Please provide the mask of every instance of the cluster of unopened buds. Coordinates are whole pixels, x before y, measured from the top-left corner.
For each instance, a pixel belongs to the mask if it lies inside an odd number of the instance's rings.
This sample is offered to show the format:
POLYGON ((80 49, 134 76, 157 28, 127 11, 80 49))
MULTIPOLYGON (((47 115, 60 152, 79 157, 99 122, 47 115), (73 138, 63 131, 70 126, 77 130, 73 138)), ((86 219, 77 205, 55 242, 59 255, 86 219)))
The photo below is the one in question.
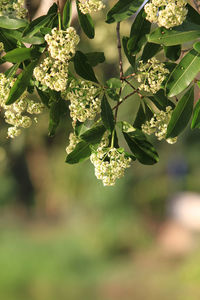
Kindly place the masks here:
POLYGON ((62 93, 62 97, 66 100, 70 100, 70 106, 69 104, 70 114, 71 118, 75 121, 77 120, 81 122, 85 122, 88 118, 90 120, 94 119, 97 114, 100 113, 101 109, 101 96, 100 98, 101 88, 97 86, 96 86, 91 82, 83 80, 72 80, 67 91, 66 89, 66 92, 62 93))
POLYGON ((185 19, 188 11, 186 7, 185 7, 187 4, 187 0, 151 0, 151 1, 147 3, 144 7, 145 13, 147 14, 146 19, 152 23, 157 23, 159 27, 163 26, 166 28, 171 28, 175 26, 181 25, 185 19))
POLYGON ((142 63, 144 62, 140 60, 138 69, 139 73, 136 77, 139 83, 141 83, 139 87, 139 90, 141 90, 155 94, 158 90, 160 90, 162 82, 164 81, 167 75, 168 73, 169 75, 169 70, 165 67, 164 63, 162 63, 155 58, 152 58, 147 61, 147 63, 142 63))
POLYGON ((104 8, 105 8, 105 6, 101 0, 79 0, 79 5, 78 3, 80 11, 84 14, 86 14, 98 11, 104 8))
POLYGON ((45 39, 48 45, 49 56, 44 59, 41 64, 34 69, 34 74, 35 78, 45 86, 46 86, 53 90, 60 91, 65 91, 67 83, 68 77, 68 65, 70 60, 73 56, 75 52, 76 47, 79 42, 79 37, 73 27, 70 27, 65 30, 60 30, 56 28, 52 29, 51 35, 49 34, 45 35, 45 39))
POLYGON ((12 0, 14 1, 8 0, 0 0, 0 15, 3 16, 7 16, 17 18, 22 18, 23 19, 27 17, 27 9, 24 8, 24 0, 12 0))
POLYGON ((166 139, 167 130, 168 125, 171 118, 171 117, 173 110, 171 106, 167 106, 166 109, 166 111, 162 111, 162 109, 159 113, 155 113, 153 117, 149 120, 151 121, 146 121, 145 124, 142 125, 142 130, 144 133, 148 135, 155 134, 158 140, 167 139, 165 140, 170 144, 172 144, 176 142, 177 141, 177 137, 173 138, 170 138, 166 139))
POLYGON ((6 105, 6 101, 8 97, 10 90, 10 89, 13 85, 16 79, 12 78, 6 78, 6 76, 2 73, 0 73, 0 109, 3 109, 4 113, 5 121, 12 126, 8 128, 8 137, 13 138, 21 134, 21 129, 19 128, 27 128, 31 126, 32 122, 30 116, 24 114, 26 113, 31 114, 40 114, 43 110, 43 104, 38 102, 38 103, 28 99, 27 96, 27 92, 24 92, 22 95, 14 104, 10 105, 6 105))

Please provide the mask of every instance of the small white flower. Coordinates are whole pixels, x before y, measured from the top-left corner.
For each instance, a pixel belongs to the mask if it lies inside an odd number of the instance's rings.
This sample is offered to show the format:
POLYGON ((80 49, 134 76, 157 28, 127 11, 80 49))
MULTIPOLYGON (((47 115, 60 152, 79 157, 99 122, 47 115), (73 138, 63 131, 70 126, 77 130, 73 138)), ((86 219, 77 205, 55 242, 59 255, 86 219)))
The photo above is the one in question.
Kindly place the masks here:
POLYGON ((79 0, 79 8, 83 14, 85 14, 95 12, 100 10, 104 8, 105 8, 105 6, 101 0, 79 0))

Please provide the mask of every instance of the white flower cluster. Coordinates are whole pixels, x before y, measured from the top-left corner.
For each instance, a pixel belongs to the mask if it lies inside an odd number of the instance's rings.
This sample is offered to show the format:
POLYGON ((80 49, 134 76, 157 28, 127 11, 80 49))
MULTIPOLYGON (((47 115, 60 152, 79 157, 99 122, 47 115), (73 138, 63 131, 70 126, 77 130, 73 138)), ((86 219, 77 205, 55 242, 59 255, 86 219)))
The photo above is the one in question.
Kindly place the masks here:
POLYGON ((152 0, 144 6, 144 9, 146 13, 147 14, 146 19, 152 23, 157 23, 159 27, 163 26, 166 28, 171 28, 175 26, 181 25, 185 19, 188 11, 186 7, 185 7, 187 4, 187 0, 152 0))
POLYGON ((115 183, 116 179, 118 179, 124 176, 125 169, 129 167, 131 162, 131 158, 125 156, 124 152, 119 152, 118 149, 114 148, 105 148, 99 147, 95 152, 91 154, 90 159, 95 168, 95 174, 97 178, 103 181, 104 186, 113 186, 115 183))
POLYGON ((24 0, 0 0, 0 15, 3 16, 7 16, 15 18, 21 18, 23 19, 27 17, 27 9, 24 8, 24 0))
MULTIPOLYGON (((173 111, 171 106, 167 106, 166 109, 166 111, 160 111, 159 113, 155 113, 153 117, 152 117, 150 121, 146 121, 146 123, 142 125, 142 130, 144 133, 149 135, 154 134, 158 139, 159 140, 165 139, 167 131, 167 128, 173 111)), ((165 140, 170 144, 172 144, 176 142, 177 141, 177 137, 173 138, 169 138, 165 140)))
POLYGON ((137 79, 139 83, 143 83, 139 86, 139 90, 143 90, 147 92, 150 92, 154 94, 161 88, 161 85, 164 80, 165 79, 167 74, 169 74, 169 70, 165 67, 164 63, 162 63, 155 58, 151 58, 144 65, 143 61, 140 61, 140 66, 139 64, 138 70, 141 72, 137 75, 137 79))
POLYGON ((69 106, 70 111, 70 115, 73 120, 74 121, 79 120, 77 121, 83 122, 90 118, 90 120, 94 119, 97 113, 100 113, 101 99, 99 96, 100 92, 101 92, 101 88, 94 86, 92 82, 81 80, 80 81, 72 80, 69 86, 69 88, 66 92, 62 93, 62 97, 66 100, 70 100, 71 104, 69 106))
POLYGON ((104 8, 105 8, 105 6, 102 2, 101 0, 79 0, 79 7, 80 11, 84 14, 95 12, 100 10, 104 8))
POLYGON ((13 138, 17 136, 21 133, 20 127, 23 128, 27 128, 31 126, 32 122, 31 118, 29 116, 25 115, 25 111, 26 112, 30 114, 39 114, 42 112, 43 108, 43 104, 32 101, 27 98, 27 92, 24 92, 20 98, 13 104, 11 105, 7 105, 5 104, 9 94, 10 90, 10 89, 13 85, 15 81, 15 79, 6 78, 6 76, 2 73, 0 73, 0 108, 4 110, 4 115, 6 123, 7 123, 13 126, 8 128, 8 137, 13 138))
POLYGON ((50 36, 49 34, 45 35, 45 39, 48 44, 48 48, 50 56, 45 58, 39 66, 34 69, 34 75, 36 79, 44 85, 48 87, 53 90, 60 91, 65 91, 67 83, 68 77, 68 67, 69 61, 75 53, 75 48, 79 41, 79 37, 76 33, 75 29, 73 27, 69 27, 66 31, 60 30, 56 28, 52 28, 52 33, 50 36))
POLYGON ((75 148, 78 143, 80 142, 80 138, 74 133, 70 133, 69 138, 69 144, 66 148, 66 150, 67 154, 71 153, 75 148))

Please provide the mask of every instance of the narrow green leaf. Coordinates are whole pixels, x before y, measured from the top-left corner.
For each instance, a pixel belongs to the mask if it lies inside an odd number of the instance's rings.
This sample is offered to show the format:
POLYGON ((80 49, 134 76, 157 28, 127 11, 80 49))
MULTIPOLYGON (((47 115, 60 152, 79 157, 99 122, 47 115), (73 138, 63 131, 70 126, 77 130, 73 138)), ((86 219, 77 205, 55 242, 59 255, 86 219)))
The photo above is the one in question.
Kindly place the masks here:
POLYGON ((182 92, 184 89, 188 87, 192 80, 193 80, 200 70, 200 53, 196 52, 193 48, 189 53, 187 53, 173 71, 170 76, 167 82, 166 87, 166 91, 169 97, 171 97, 176 95, 182 92))
POLYGON ((36 66, 38 61, 36 60, 34 60, 20 73, 10 91, 8 98, 6 102, 6 105, 9 105, 15 102, 23 93, 26 89, 30 82, 31 76, 32 78, 33 71, 36 66))
POLYGON ((136 17, 133 23, 131 29, 130 36, 127 46, 129 53, 136 55, 135 54, 139 53, 143 45, 146 41, 146 34, 148 34, 150 32, 151 24, 148 20, 147 22, 144 12, 144 9, 142 9, 136 17))
POLYGON ((66 0, 66 1, 63 11, 63 25, 65 29, 69 27, 71 22, 72 14, 72 1, 70 0, 66 0))
POLYGON ((22 28, 27 26, 27 21, 23 19, 19 19, 11 18, 3 16, 0 16, 0 27, 2 28, 9 29, 13 29, 11 30, 22 28))
POLYGON ((11 50, 15 48, 16 48, 16 43, 17 41, 11 37, 9 36, 6 35, 8 34, 4 31, 5 30, 0 28, 0 41, 3 42, 4 46, 6 52, 11 50))
POLYGON ((91 151, 89 143, 85 142, 86 141, 82 141, 78 143, 73 151, 68 155, 66 159, 66 163, 73 164, 78 163, 85 160, 86 159, 91 155, 91 151))
POLYGON ((128 45, 129 38, 127 37, 123 37, 122 39, 122 43, 124 51, 125 54, 129 62, 135 71, 136 67, 136 56, 131 54, 130 52, 129 54, 128 45))
POLYGON ((87 58, 88 63, 92 66, 94 67, 95 66, 99 64, 99 63, 103 63, 105 61, 105 57, 103 52, 91 52, 89 53, 85 53, 85 55, 87 58))
POLYGON ((44 37, 40 34, 38 32, 38 34, 31 37, 30 36, 26 36, 22 38, 21 37, 21 42, 30 44, 35 45, 40 45, 44 43, 45 41, 44 37))
POLYGON ((178 60, 181 54, 181 45, 177 45, 173 46, 163 46, 164 51, 166 58, 170 59, 170 60, 174 61, 178 60))
POLYGON ((80 11, 79 6, 79 2, 80 1, 76 0, 76 4, 77 8, 79 22, 81 26, 82 29, 87 36, 88 38, 93 39, 95 35, 95 31, 93 21, 90 15, 88 14, 84 14, 80 11))
POLYGON ((192 23, 184 22, 183 24, 179 26, 172 29, 167 29, 163 27, 159 27, 150 34, 147 37, 148 41, 153 43, 165 45, 163 46, 170 46, 177 45, 194 40, 198 38, 200 34, 200 26, 192 23))
POLYGON ((115 126, 114 122, 114 118, 113 115, 112 110, 105 95, 104 94, 101 104, 101 117, 105 127, 112 132, 113 131, 115 126))
POLYGON ((165 110, 167 106, 171 106, 173 108, 175 107, 174 103, 166 97, 164 92, 163 90, 159 90, 157 93, 152 96, 147 97, 155 104, 157 108, 161 110, 165 110))
POLYGON ((86 131, 82 134, 80 136, 81 139, 90 144, 96 144, 100 142, 104 133, 105 133, 106 129, 103 125, 99 125, 97 126, 92 128, 86 131))
POLYGON ((23 35, 24 37, 26 36, 33 37, 36 33, 40 31, 40 29, 45 27, 51 20, 51 19, 56 16, 53 14, 49 14, 51 15, 45 15, 38 18, 32 21, 24 31, 23 35))
POLYGON ((133 127, 140 129, 141 129, 141 125, 145 123, 146 119, 146 117, 144 109, 142 103, 140 103, 138 111, 136 115, 135 122, 134 120, 133 127))
POLYGON ((66 102, 59 97, 55 97, 57 98, 52 101, 51 100, 50 108, 49 125, 49 130, 48 128, 49 133, 48 133, 50 137, 54 136, 57 128, 60 122, 61 118, 66 112, 67 109, 66 102))
POLYGON ((128 18, 137 12, 139 8, 140 8, 144 1, 142 0, 132 1, 134 0, 129 0, 123 1, 125 0, 119 0, 114 6, 108 13, 106 22, 110 24, 111 23, 116 22, 120 22, 128 18))
POLYGON ((137 160, 143 164, 150 165, 157 163, 159 161, 159 157, 155 149, 151 143, 147 141, 146 137, 145 136, 141 131, 137 129, 136 131, 131 132, 127 133, 123 132, 124 137, 131 151, 137 159, 137 160))
POLYGON ((196 104, 193 112, 193 116, 191 125, 191 129, 200 128, 200 99, 199 99, 196 104))
POLYGON ((83 78, 87 80, 92 81, 98 83, 97 79, 96 78, 93 70, 89 63, 87 62, 87 58, 81 51, 77 51, 74 57, 74 67, 77 74, 83 78))
POLYGON ((32 59, 36 58, 40 55, 35 49, 31 48, 17 48, 15 49, 10 51, 5 54, 2 58, 5 62, 6 61, 14 63, 20 63, 28 59, 32 59))
POLYGON ((50 97, 48 93, 40 90, 41 89, 36 88, 37 90, 37 92, 40 97, 42 103, 49 108, 50 97))
POLYGON ((187 6, 188 12, 186 18, 187 21, 191 23, 194 23, 200 25, 200 21, 199 14, 192 6, 188 4, 187 6))
POLYGON ((192 86, 184 95, 179 101, 177 105, 172 114, 171 120, 170 121, 168 125, 166 138, 171 138, 176 137, 184 130, 188 123, 191 117, 193 109, 194 97, 194 89, 192 86))

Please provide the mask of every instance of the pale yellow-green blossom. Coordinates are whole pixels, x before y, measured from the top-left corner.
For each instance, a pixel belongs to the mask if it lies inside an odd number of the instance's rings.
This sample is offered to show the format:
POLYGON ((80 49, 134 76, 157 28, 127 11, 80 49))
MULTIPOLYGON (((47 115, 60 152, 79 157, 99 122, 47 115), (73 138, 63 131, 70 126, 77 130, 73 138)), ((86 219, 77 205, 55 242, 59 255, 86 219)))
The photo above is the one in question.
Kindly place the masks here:
POLYGON ((78 143, 80 142, 80 138, 74 133, 70 133, 69 138, 69 144, 66 148, 66 150, 67 154, 71 153, 75 148, 78 143))
POLYGON ((171 28, 175 26, 181 25, 185 19, 188 11, 186 7, 188 1, 184 0, 151 0, 151 1, 147 3, 144 7, 145 12, 147 15, 146 14, 146 19, 152 23, 157 23, 159 27, 163 26, 166 28, 171 28))
POLYGON ((157 138, 158 140, 167 139, 165 140, 170 144, 172 144, 176 142, 177 141, 177 137, 173 138, 170 138, 166 139, 166 138, 167 128, 170 121, 173 110, 171 106, 167 106, 166 109, 166 111, 162 111, 162 110, 159 112, 154 114, 154 116, 149 120, 151 121, 146 121, 145 124, 142 125, 142 130, 144 133, 149 135, 154 134, 157 138))
POLYGON ((139 90, 141 90, 155 94, 161 87, 162 82, 164 81, 167 75, 168 73, 169 75, 169 70, 165 67, 164 63, 162 63, 155 58, 152 58, 147 61, 147 63, 142 63, 144 62, 140 60, 138 70, 139 72, 136 77, 139 83, 141 83, 139 87, 139 90))
POLYGON ((95 168, 95 174, 98 179, 102 180, 104 186, 113 186, 115 183, 116 179, 118 179, 124 176, 125 169, 130 168, 131 158, 125 156, 124 152, 122 152, 115 148, 105 148, 99 147, 95 152, 91 154, 90 159, 95 168))
POLYGON ((24 0, 0 0, 0 16, 6 16, 16 18, 21 18, 23 19, 27 17, 27 9, 25 9, 24 4, 24 0))
POLYGON ((103 9, 104 7, 105 9, 105 6, 101 0, 79 0, 79 7, 80 11, 84 14, 95 12, 103 9))
POLYGON ((97 114, 100 113, 101 99, 99 96, 101 89, 93 84, 92 82, 81 80, 80 81, 72 80, 67 91, 63 93, 62 92, 62 97, 66 100, 70 100, 69 110, 70 108, 70 115, 73 120, 74 121, 79 120, 77 121, 83 122, 87 120, 87 119, 91 120, 94 119, 97 114))

